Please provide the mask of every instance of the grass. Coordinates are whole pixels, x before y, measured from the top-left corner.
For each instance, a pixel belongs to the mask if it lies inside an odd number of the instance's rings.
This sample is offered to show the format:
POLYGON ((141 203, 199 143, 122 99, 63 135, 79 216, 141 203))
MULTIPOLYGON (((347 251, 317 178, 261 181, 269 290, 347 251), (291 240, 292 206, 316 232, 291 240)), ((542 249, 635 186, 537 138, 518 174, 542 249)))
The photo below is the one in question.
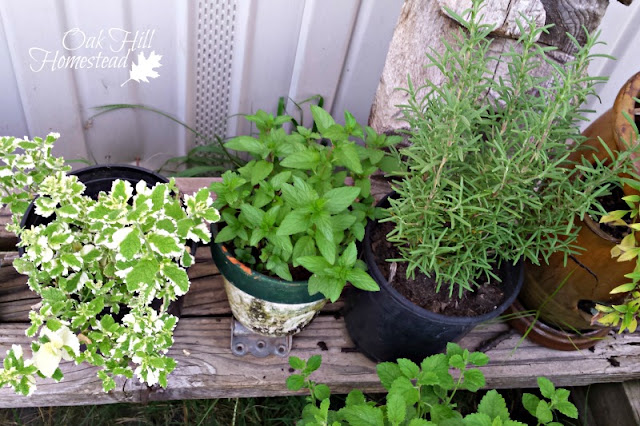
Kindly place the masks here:
POLYGON ((69 407, 18 408, 0 410, 0 426, 20 425, 29 426, 43 425, 50 426, 66 425, 81 426, 124 425, 152 425, 157 426, 190 425, 199 426, 234 425, 238 426, 259 425, 271 426, 282 425, 294 425, 305 403, 304 397, 281 397, 267 398, 256 398, 224 399, 153 402, 146 405, 140 404, 121 404, 69 407))

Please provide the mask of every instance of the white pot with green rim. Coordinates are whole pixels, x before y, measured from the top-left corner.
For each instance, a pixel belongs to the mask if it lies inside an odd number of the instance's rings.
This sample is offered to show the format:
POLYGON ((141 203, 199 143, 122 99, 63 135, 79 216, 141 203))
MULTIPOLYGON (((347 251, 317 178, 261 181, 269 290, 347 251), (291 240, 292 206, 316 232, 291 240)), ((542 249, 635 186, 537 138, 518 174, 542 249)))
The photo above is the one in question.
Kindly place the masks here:
POLYGON ((211 242, 212 258, 224 279, 225 288, 232 312, 235 318, 246 327, 254 332, 267 336, 285 336, 295 334, 308 324, 320 311, 327 301, 321 293, 309 295, 307 281, 287 281, 267 276, 251 269, 233 256, 225 246, 211 242))

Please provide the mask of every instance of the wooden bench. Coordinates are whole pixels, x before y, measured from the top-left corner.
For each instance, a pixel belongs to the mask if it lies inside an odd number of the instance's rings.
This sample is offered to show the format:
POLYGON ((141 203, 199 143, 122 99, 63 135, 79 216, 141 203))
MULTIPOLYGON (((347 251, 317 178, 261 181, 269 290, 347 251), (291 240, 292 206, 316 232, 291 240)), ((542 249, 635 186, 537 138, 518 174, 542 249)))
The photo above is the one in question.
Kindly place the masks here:
MULTIPOLYGON (((176 370, 170 375, 167 389, 148 388, 135 380, 120 380, 115 390, 104 394, 94 367, 65 362, 61 364, 65 377, 61 383, 39 379, 36 392, 30 397, 16 396, 10 388, 0 389, 0 407, 83 405, 162 400, 289 395, 294 394, 286 389, 285 380, 290 373, 287 358, 276 357, 256 358, 252 356, 236 357, 231 353, 230 342, 232 317, 221 279, 207 247, 200 247, 197 254, 197 263, 188 271, 193 284, 185 299, 183 313, 175 332, 175 343, 169 354, 179 362, 176 370)), ((484 350, 492 360, 484 369, 488 387, 497 388, 536 387, 536 376, 546 376, 560 386, 579 386, 603 382, 620 382, 640 378, 640 335, 629 334, 619 335, 612 333, 592 350, 572 352, 553 351, 524 340, 504 323, 481 325, 460 341, 461 345, 472 350, 484 350)), ((327 305, 321 314, 308 327, 293 337, 291 354, 305 359, 314 354, 322 354, 323 366, 312 376, 316 381, 327 383, 334 393, 346 393, 355 387, 367 392, 383 391, 377 380, 375 364, 357 351, 348 335, 340 312, 342 301, 327 305)), ((0 359, 11 345, 17 343, 27 347, 31 341, 25 335, 30 307, 39 301, 26 285, 26 279, 11 268, 11 258, 15 256, 15 238, 3 229, 9 218, 8 213, 0 213, 0 256, 5 259, 0 268, 0 359)), ((177 180, 183 192, 189 193, 212 182, 210 178, 186 178, 177 180)))

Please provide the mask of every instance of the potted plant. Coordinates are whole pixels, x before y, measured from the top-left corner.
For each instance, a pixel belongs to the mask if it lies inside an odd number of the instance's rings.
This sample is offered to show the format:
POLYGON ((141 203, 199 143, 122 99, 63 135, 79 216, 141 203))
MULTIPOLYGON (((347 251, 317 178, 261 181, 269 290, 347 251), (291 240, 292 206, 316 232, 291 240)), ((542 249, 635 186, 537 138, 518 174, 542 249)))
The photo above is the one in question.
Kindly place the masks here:
MULTIPOLYGON (((594 345, 609 332, 609 327, 604 327, 603 322, 592 321, 596 305, 614 305, 622 302, 623 293, 611 292, 626 282, 625 276, 633 271, 632 262, 617 262, 611 259, 610 252, 620 245, 628 228, 612 226, 602 221, 601 215, 580 217, 581 227, 575 243, 585 250, 565 260, 562 254, 553 254, 546 265, 525 264, 525 281, 519 300, 522 309, 536 310, 536 316, 517 316, 510 323, 537 343, 557 349, 568 350, 583 349, 594 345)), ((640 73, 635 73, 620 89, 612 107, 584 130, 582 146, 587 149, 572 152, 570 159, 579 160, 582 156, 607 163, 613 152, 619 158, 611 167, 618 171, 622 179, 637 176, 638 165, 634 165, 638 154, 636 118, 636 99, 640 94, 640 73), (624 161, 624 167, 618 167, 624 161)), ((638 193, 635 185, 625 184, 600 200, 606 210, 623 213, 628 209, 627 205, 638 193)), ((621 246, 628 246, 628 240, 621 246)))
POLYGON ((449 10, 462 26, 455 43, 445 43, 443 53, 428 53, 429 62, 444 74, 441 86, 428 81, 416 88, 409 80, 407 104, 401 107, 410 129, 409 145, 396 154, 406 167, 391 184, 396 193, 387 199, 387 218, 369 224, 363 248, 369 269, 382 290, 376 294, 353 293, 345 317, 349 333, 359 349, 377 362, 404 357, 419 361, 426 355, 444 350, 447 342, 458 339, 480 322, 496 317, 513 302, 522 284, 524 259, 536 264, 558 251, 567 255, 576 252, 577 219, 588 212, 604 212, 597 199, 608 192, 617 174, 597 159, 593 164, 585 160, 571 168, 569 141, 578 144, 583 140, 575 122, 581 118, 580 104, 593 90, 595 79, 587 76, 590 49, 597 41, 592 35, 563 68, 553 64, 553 75, 538 76, 535 72, 541 62, 551 62, 535 39, 549 27, 536 28, 532 21, 519 22, 523 33, 517 47, 497 58, 489 55, 491 26, 481 23, 481 1, 474 0, 471 8, 461 16, 449 10), (496 65, 506 62, 506 76, 493 79, 496 65))
MULTIPOLYGON (((26 140, 2 137, 1 153, 6 165, 0 168, 4 193, 3 204, 10 204, 14 213, 10 229, 19 236, 22 256, 14 261, 15 270, 28 276, 28 286, 43 299, 30 313, 31 325, 25 333, 34 339, 31 348, 33 357, 25 360, 22 348, 16 345, 8 352, 0 378, 0 384, 13 386, 18 393, 29 394, 35 389, 35 374, 60 380, 64 377, 58 365, 61 359, 85 362, 96 366, 105 391, 115 388, 114 377, 138 378, 149 385, 159 384, 166 388, 168 374, 175 368, 176 362, 166 354, 173 342, 173 332, 178 320, 170 311, 170 304, 189 289, 189 280, 185 269, 193 263, 193 249, 186 241, 207 242, 211 239, 207 223, 220 219, 208 189, 204 188, 192 196, 186 195, 181 201, 174 181, 147 186, 144 178, 136 182, 104 176, 102 171, 92 168, 70 175, 62 165, 62 160, 51 157, 51 146, 58 136, 51 133, 46 139, 26 140), (27 200, 22 189, 37 181, 36 198, 25 210, 27 200), (42 176, 54 168, 54 173, 42 176), (79 177, 86 179, 86 187, 79 177)), ((106 167, 112 171, 140 173, 140 168, 106 167)))
POLYGON ((382 150, 395 144, 400 138, 379 135, 367 127, 364 131, 351 114, 345 112, 345 125, 339 125, 322 107, 310 106, 317 131, 300 126, 287 133, 283 126, 292 121, 290 116, 274 116, 261 110, 245 118, 256 125, 259 136, 239 136, 225 143, 226 148, 248 153, 252 160, 236 171, 225 171, 221 182, 213 183, 210 189, 218 195, 214 205, 222 215, 221 226, 211 247, 213 259, 225 279, 225 287, 235 318, 254 332, 275 336, 289 335, 298 331, 312 319, 328 299, 336 301, 347 281, 364 291, 378 290, 375 282, 366 274, 364 264, 357 260, 356 242, 363 240, 366 219, 376 217, 376 210, 372 204, 369 176, 379 168, 390 170, 395 162, 382 150), (358 145, 352 138, 364 138, 364 145, 358 145))
POLYGON ((625 275, 629 282, 624 283, 610 290, 611 298, 608 303, 602 302, 596 305, 597 314, 593 317, 592 322, 611 327, 619 327, 619 334, 625 331, 636 332, 640 311, 640 249, 638 242, 640 227, 638 221, 640 214, 640 180, 634 179, 625 179, 625 184, 636 193, 622 197, 623 201, 627 203, 628 208, 612 211, 601 217, 600 222, 609 224, 626 230, 624 238, 611 249, 611 257, 622 263, 635 260, 635 264, 631 262, 631 272, 625 275))

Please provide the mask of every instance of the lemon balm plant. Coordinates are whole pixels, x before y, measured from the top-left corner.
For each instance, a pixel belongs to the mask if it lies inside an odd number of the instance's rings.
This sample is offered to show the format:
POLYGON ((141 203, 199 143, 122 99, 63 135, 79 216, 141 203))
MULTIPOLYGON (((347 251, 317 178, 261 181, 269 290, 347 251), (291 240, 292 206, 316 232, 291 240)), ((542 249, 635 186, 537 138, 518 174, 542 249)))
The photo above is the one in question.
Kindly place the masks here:
POLYGON ((167 386, 167 375, 175 368, 176 362, 165 354, 172 345, 177 318, 169 313, 169 304, 188 291, 190 282, 185 270, 194 260, 186 241, 207 242, 211 239, 207 223, 220 219, 207 188, 181 200, 174 180, 148 187, 144 180, 134 185, 126 180, 113 179, 109 192, 100 192, 96 199, 84 194, 86 185, 62 169, 62 161, 49 158, 51 145, 58 136, 50 135, 44 140, 25 141, 13 138, 2 138, 2 157, 7 164, 0 168, 5 203, 13 206, 13 222, 8 228, 18 235, 24 254, 13 262, 16 270, 28 276, 28 286, 43 299, 29 314, 31 325, 25 333, 34 339, 31 347, 33 358, 25 360, 22 348, 15 346, 9 351, 0 374, 0 384, 13 386, 19 393, 28 394, 35 388, 34 374, 61 380, 62 373, 58 366, 62 358, 96 365, 105 391, 115 388, 114 376, 136 377, 149 385, 167 386), (26 199, 19 191, 32 181, 38 182, 33 210, 44 222, 27 228, 19 225, 26 199), (46 177, 34 179, 28 177, 42 166, 58 169, 46 177))

